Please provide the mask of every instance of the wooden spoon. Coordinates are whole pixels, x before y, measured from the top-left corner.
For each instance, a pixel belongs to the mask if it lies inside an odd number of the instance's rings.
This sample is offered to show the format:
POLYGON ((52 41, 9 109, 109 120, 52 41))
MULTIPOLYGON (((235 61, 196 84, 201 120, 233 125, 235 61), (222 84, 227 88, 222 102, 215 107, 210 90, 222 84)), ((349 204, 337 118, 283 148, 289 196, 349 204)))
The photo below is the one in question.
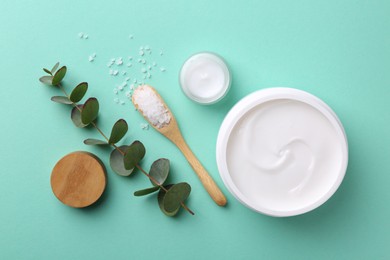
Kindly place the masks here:
MULTIPOLYGON (((154 128, 171 141, 178 147, 185 157, 199 178, 206 190, 214 201, 220 206, 224 206, 227 201, 225 197, 217 185, 193 153, 185 141, 180 131, 176 120, 172 113, 161 97, 153 87, 146 85, 144 85, 137 88, 134 92, 132 98, 133 103, 137 109, 150 124, 154 128), (150 115, 150 111, 144 111, 143 110, 145 104, 140 104, 141 102, 148 103, 149 107, 151 102, 157 103, 153 107, 159 106, 165 112, 158 116, 158 118, 164 118, 159 123, 155 115, 150 115)), ((148 107, 149 110, 152 108, 148 107)))

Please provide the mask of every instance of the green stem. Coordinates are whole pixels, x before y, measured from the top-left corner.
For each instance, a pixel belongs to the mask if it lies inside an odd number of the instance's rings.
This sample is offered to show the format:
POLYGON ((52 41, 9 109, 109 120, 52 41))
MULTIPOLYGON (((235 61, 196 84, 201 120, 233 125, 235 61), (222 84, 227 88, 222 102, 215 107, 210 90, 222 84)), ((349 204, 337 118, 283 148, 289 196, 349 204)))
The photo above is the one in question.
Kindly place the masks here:
MULTIPOLYGON (((70 97, 65 90, 61 84, 60 82, 57 86, 57 88, 58 86, 65 95, 68 99, 69 100, 70 100, 71 102, 70 97)), ((74 105, 78 105, 76 104, 72 102, 74 105)))
POLYGON ((108 143, 109 141, 109 139, 107 137, 102 131, 96 124, 95 122, 91 122, 91 123, 94 127, 95 128, 96 128, 99 133, 105 138, 108 143))
MULTIPOLYGON (((104 137, 107 142, 108 143, 116 149, 120 154, 124 156, 126 154, 119 147, 112 143, 109 143, 109 139, 97 125, 95 122, 91 122, 91 125, 104 137)), ((151 176, 138 164, 135 166, 147 177, 156 185, 158 186, 166 192, 168 191, 167 189, 151 176)), ((68 100, 72 102, 72 105, 81 112, 81 110, 78 105, 77 103, 71 101, 70 97, 61 84, 60 82, 58 85, 57 85, 68 99, 68 100)), ((192 215, 196 214, 184 204, 184 202, 181 202, 181 206, 192 215)))

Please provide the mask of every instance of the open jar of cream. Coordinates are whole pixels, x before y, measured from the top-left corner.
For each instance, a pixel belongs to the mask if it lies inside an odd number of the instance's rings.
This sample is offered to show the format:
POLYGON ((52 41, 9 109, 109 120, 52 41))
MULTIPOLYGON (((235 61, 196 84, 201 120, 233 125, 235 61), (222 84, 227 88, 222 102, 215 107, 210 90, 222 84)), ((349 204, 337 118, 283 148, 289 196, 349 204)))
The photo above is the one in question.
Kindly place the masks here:
POLYGON ((231 74, 226 64, 222 58, 214 53, 207 52, 203 52, 191 56, 182 66, 179 77, 179 81, 182 89, 186 96, 195 101, 202 104, 212 104, 217 102, 223 98, 229 90, 231 82, 231 74))
POLYGON ((335 113, 323 101, 308 93, 300 90, 288 88, 269 88, 252 93, 237 103, 226 116, 220 128, 217 143, 217 163, 220 174, 225 184, 229 190, 241 203, 255 211, 268 215, 280 217, 299 215, 319 207, 333 195, 343 180, 348 165, 348 151, 347 138, 342 125, 335 113))

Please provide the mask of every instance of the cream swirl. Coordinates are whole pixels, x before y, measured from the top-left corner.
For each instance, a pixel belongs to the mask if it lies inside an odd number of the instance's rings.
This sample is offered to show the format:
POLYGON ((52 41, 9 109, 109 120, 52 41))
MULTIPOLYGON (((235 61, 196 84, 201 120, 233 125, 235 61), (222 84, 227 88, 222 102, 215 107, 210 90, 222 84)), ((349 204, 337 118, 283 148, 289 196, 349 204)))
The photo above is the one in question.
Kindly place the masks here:
POLYGON ((309 201, 308 196, 320 196, 322 191, 312 188, 318 186, 320 182, 325 182, 332 179, 329 174, 337 173, 340 166, 341 147, 340 146, 339 137, 325 116, 315 108, 306 103, 289 99, 281 99, 263 103, 247 112, 235 126, 229 140, 227 156, 231 177, 242 192, 262 204, 268 204, 273 207, 294 207, 303 201, 309 201))

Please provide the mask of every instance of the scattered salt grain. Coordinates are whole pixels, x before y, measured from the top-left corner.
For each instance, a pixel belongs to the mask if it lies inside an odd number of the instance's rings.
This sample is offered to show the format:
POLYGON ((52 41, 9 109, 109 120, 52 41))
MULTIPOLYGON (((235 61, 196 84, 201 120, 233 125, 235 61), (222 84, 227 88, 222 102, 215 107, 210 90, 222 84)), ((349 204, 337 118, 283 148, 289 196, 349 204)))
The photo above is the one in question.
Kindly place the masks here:
POLYGON ((132 63, 128 63, 127 66, 128 67, 132 67, 132 63))
POLYGON ((161 72, 165 72, 167 70, 163 67, 161 67, 160 70, 161 72))
POLYGON ((83 38, 86 39, 90 38, 89 37, 89 35, 88 34, 84 34, 83 38))
POLYGON ((155 67, 158 65, 156 64, 158 63, 154 62, 151 64, 155 67))
POLYGON ((133 100, 136 105, 141 112, 147 119, 152 125, 158 128, 161 128, 169 124, 171 117, 170 113, 166 107, 157 95, 152 88, 146 85, 144 85, 139 87, 134 91, 133 96, 133 100))
POLYGON ((145 64, 146 64, 146 60, 144 59, 142 59, 142 63, 145 64))
POLYGON ((119 103, 119 98, 115 98, 114 101, 115 103, 119 103))
POLYGON ((163 54, 163 50, 160 50, 160 56, 164 55, 163 54))
POLYGON ((81 32, 79 34, 78 32, 78 37, 81 38, 83 38, 84 34, 85 33, 81 32))
POLYGON ((122 65, 123 63, 122 57, 118 57, 120 58, 116 59, 116 64, 118 65, 122 65))
POLYGON ((125 104, 125 101, 121 100, 120 99, 120 104, 123 105, 125 104))
POLYGON ((144 51, 140 50, 139 53, 140 56, 144 56, 144 51))
POLYGON ((122 74, 123 76, 127 74, 127 72, 126 71, 122 71, 122 74))
POLYGON ((129 81, 130 79, 130 77, 127 77, 126 76, 125 81, 129 81))
POLYGON ((130 56, 128 58, 129 61, 133 60, 133 58, 134 57, 130 56))
POLYGON ((148 71, 144 68, 142 68, 141 71, 142 73, 146 73, 148 71))
POLYGON ((133 39, 134 37, 131 33, 129 36, 129 39, 133 39))
POLYGON ((114 94, 118 94, 118 89, 114 88, 113 90, 114 94))
POLYGON ((152 68, 149 64, 148 69, 149 70, 153 69, 152 68))
POLYGON ((118 86, 118 90, 122 91, 127 84, 126 80, 125 82, 124 82, 120 85, 118 86))
POLYGON ((144 130, 148 130, 149 129, 149 125, 145 123, 141 123, 140 126, 141 129, 144 130))
POLYGON ((112 73, 113 77, 114 76, 118 75, 118 70, 113 70, 112 73))
POLYGON ((89 56, 89 59, 88 57, 89 62, 93 62, 94 61, 94 57, 93 56, 89 56))

